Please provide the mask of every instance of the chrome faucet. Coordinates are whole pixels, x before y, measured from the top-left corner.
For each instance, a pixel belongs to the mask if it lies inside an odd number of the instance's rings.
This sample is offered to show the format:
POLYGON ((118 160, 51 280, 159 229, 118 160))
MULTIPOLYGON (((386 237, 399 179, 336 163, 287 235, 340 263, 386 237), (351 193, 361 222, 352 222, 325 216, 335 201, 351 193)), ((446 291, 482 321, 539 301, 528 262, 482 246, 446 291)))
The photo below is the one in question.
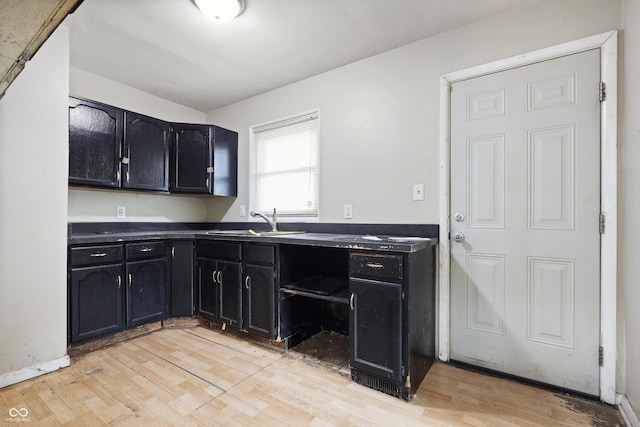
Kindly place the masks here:
POLYGON ((272 227, 272 231, 277 231, 277 215, 275 207, 273 210, 273 214, 272 219, 270 219, 264 214, 259 212, 253 211, 249 212, 252 217, 258 216, 262 218, 272 227))

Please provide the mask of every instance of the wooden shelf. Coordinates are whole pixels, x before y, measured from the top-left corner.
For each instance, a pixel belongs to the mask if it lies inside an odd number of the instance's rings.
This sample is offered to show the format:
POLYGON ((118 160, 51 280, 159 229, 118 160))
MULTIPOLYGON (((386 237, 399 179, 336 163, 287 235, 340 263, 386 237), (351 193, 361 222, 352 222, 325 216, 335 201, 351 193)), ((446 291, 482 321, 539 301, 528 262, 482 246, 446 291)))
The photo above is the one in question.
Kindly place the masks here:
POLYGON ((339 303, 348 304, 349 302, 348 278, 343 278, 327 276, 312 276, 288 284, 279 289, 282 294, 295 295, 311 298, 339 303))

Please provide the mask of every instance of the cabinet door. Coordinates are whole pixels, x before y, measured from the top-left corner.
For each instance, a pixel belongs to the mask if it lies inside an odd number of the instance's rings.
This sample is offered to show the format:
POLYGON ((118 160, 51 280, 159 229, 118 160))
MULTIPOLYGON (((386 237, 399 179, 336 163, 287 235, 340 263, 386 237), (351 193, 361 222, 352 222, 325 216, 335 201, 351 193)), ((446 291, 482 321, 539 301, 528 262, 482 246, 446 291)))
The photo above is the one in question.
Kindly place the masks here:
POLYGON ((198 313, 211 319, 217 320, 218 294, 218 287, 216 275, 217 273, 216 266, 216 262, 212 260, 202 260, 198 260, 198 313))
POLYGON ((126 111, 124 115, 124 136, 122 164, 123 181, 122 186, 126 188, 146 190, 169 191, 169 123, 139 114, 126 111))
POLYGON ((122 292, 121 288, 123 267, 121 263, 116 265, 108 265, 76 268, 71 271, 71 337, 73 343, 86 339, 122 330, 122 292))
POLYGON ((166 258, 157 259, 129 262, 126 265, 127 275, 126 298, 126 326, 130 327, 146 323, 163 319, 166 313, 166 258))
POLYGON ((192 240, 186 240, 184 241, 172 241, 171 246, 171 317, 177 317, 192 316, 194 313, 194 249, 192 240))
POLYGON ((402 355, 402 284, 350 278, 351 303, 352 309, 349 323, 350 329, 350 361, 352 366, 385 379, 401 381, 402 355))
POLYGON ((214 161, 213 184, 213 195, 237 197, 237 167, 238 145, 238 134, 233 131, 218 127, 214 127, 214 161))
POLYGON ((174 163, 172 183, 172 192, 200 193, 210 193, 212 185, 211 180, 211 171, 213 170, 212 157, 212 127, 205 125, 197 125, 175 124, 174 141, 174 163))
POLYGON ((244 276, 244 293, 245 301, 244 328, 250 332, 270 339, 275 338, 275 276, 273 266, 267 266, 245 265, 244 276))
POLYGON ((70 98, 69 115, 69 183, 73 184, 106 187, 120 187, 120 165, 122 134, 122 109, 94 102, 74 98, 70 98))
POLYGON ((233 326, 240 327, 242 324, 242 291, 241 274, 242 266, 240 262, 221 261, 217 261, 217 274, 216 278, 219 285, 219 307, 218 316, 220 321, 225 322, 233 326))

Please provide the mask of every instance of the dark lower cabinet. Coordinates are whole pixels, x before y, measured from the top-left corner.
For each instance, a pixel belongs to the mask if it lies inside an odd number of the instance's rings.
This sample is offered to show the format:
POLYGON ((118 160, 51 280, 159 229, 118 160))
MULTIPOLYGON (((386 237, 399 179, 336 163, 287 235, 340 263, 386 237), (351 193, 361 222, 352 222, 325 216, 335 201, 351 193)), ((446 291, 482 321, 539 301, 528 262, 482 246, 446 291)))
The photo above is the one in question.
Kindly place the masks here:
POLYGON ((122 294, 122 285, 123 263, 112 265, 103 265, 75 268, 71 271, 71 302, 70 306, 71 336, 72 343, 116 332, 122 329, 123 325, 122 294))
POLYGON ((219 291, 215 277, 217 272, 216 269, 216 262, 214 261, 199 258, 197 267, 198 275, 198 305, 197 309, 200 315, 201 315, 212 320, 218 320, 218 295, 219 291))
POLYGON ((350 326, 350 359, 352 379, 356 382, 397 397, 410 401, 435 359, 435 265, 434 246, 411 253, 397 253, 366 251, 351 251, 349 256, 350 326))
POLYGON ((167 293, 168 276, 167 271, 167 253, 165 241, 145 243, 145 242, 88 246, 72 246, 69 251, 70 268, 69 283, 69 343, 78 343, 90 339, 104 336, 147 323, 164 319, 168 314, 167 293))
POLYGON ((232 326, 237 327, 242 327, 242 287, 241 283, 242 265, 240 262, 228 261, 218 261, 216 265, 217 274, 216 278, 219 288, 219 301, 218 314, 219 320, 232 326))
POLYGON ((193 316, 195 312, 194 308, 196 300, 195 298, 194 277, 194 247, 193 240, 173 240, 171 243, 171 280, 170 293, 171 297, 170 308, 171 317, 182 317, 193 316))
POLYGON ((352 296, 352 314, 350 321, 350 359, 353 367, 380 377, 396 381, 401 381, 402 366, 402 284, 352 278, 349 283, 352 296))
POLYGON ((155 259, 127 262, 126 267, 127 276, 126 297, 126 327, 132 327, 155 321, 160 320, 166 317, 166 296, 167 292, 166 285, 166 258, 155 259))
POLYGON ((249 332, 263 337, 272 339, 275 338, 275 288, 276 284, 274 266, 254 265, 246 264, 243 271, 244 277, 244 321, 243 328, 249 332))

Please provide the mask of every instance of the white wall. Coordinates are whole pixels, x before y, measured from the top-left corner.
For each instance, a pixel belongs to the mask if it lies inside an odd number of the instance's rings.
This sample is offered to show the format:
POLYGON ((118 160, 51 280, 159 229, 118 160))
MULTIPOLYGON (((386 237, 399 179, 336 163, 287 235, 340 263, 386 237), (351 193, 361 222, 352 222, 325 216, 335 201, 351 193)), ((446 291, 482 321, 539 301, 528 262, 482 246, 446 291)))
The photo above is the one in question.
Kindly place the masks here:
MULTIPOLYGON (((146 193, 142 192, 85 190, 70 187, 68 200, 69 222, 110 222, 115 221, 138 222, 201 222, 206 220, 207 198, 146 193), (127 218, 123 219, 116 219, 116 209, 119 205, 126 207, 127 218)), ((77 68, 70 67, 69 94, 94 100, 171 122, 206 123, 205 113, 149 94, 77 68)))
POLYGON ((69 51, 68 28, 60 28, 41 48, 9 88, 0 102, 0 237, 0 355, 0 386, 43 373, 36 369, 54 369, 69 363, 66 354, 66 310, 67 288, 66 278, 68 141, 68 93, 69 51))
POLYGON ((316 108, 320 109, 321 131, 321 180, 320 219, 324 222, 387 223, 438 223, 438 193, 439 77, 443 74, 621 27, 621 2, 608 0, 559 0, 544 1, 417 42, 211 112, 206 116, 210 122, 239 131, 239 197, 225 214, 211 205, 208 210, 211 220, 222 214, 225 221, 239 221, 239 205, 249 205, 248 158, 249 126, 316 108), (412 201, 412 186, 416 183, 425 183, 426 201, 412 201), (344 203, 353 203, 353 220, 344 220, 342 216, 344 203))
POLYGON ((638 307, 640 300, 640 225, 640 193, 637 188, 640 181, 640 169, 637 164, 640 159, 640 85, 638 78, 640 74, 640 3, 636 0, 625 0, 624 5, 623 60, 623 77, 621 81, 621 90, 623 118, 620 133, 622 140, 619 146, 620 183, 619 198, 619 233, 621 240, 619 246, 619 275, 621 282, 620 299, 620 318, 624 322, 622 330, 625 334, 624 352, 620 355, 626 366, 625 385, 624 391, 636 414, 640 415, 640 311, 638 307))

